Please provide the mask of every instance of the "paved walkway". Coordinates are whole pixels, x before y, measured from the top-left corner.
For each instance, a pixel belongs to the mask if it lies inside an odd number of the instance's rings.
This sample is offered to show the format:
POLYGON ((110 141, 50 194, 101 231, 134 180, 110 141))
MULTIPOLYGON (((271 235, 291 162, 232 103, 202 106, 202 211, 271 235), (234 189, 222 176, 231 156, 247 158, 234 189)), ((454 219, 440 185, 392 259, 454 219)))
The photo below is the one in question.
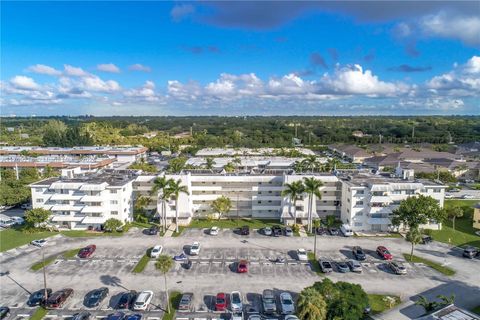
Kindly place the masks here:
POLYGON ((299 232, 300 237, 308 237, 308 236, 304 228, 302 227, 300 227, 299 232))
POLYGON ((172 223, 173 224, 170 224, 164 235, 164 237, 171 237, 173 233, 174 233, 176 228, 176 224, 172 223))

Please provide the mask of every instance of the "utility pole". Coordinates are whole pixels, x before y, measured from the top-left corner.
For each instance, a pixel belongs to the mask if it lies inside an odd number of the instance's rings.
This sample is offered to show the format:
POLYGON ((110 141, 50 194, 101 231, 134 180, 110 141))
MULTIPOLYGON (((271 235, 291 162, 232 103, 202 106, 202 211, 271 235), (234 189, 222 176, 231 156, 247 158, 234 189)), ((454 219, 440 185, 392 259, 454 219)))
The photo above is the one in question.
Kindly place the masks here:
POLYGON ((44 249, 45 248, 41 247, 42 255, 43 272, 44 288, 44 296, 45 302, 48 297, 47 286, 46 273, 46 269, 44 253, 44 249))

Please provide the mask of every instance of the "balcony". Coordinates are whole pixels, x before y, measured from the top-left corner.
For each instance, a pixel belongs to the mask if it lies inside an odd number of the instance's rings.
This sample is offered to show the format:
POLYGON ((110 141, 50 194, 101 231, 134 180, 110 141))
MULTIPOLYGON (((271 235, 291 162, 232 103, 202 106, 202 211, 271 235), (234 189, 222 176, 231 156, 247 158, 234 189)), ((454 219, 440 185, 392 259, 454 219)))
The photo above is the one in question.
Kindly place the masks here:
POLYGON ((390 203, 392 200, 390 196, 371 196, 369 202, 372 203, 390 203))
POLYGON ((282 200, 282 196, 278 195, 273 195, 268 194, 264 195, 255 195, 251 197, 251 200, 254 201, 267 201, 269 200, 280 201, 282 200))
POLYGON ((104 198, 104 197, 100 195, 96 196, 88 195, 86 195, 82 197, 80 201, 83 202, 103 202, 104 198))
POLYGON ((83 210, 84 206, 78 206, 67 204, 57 204, 52 206, 51 211, 73 211, 78 212, 83 210))
POLYGON ((254 186, 250 189, 253 191, 281 191, 285 188, 283 186, 267 185, 262 185, 258 186, 254 186))

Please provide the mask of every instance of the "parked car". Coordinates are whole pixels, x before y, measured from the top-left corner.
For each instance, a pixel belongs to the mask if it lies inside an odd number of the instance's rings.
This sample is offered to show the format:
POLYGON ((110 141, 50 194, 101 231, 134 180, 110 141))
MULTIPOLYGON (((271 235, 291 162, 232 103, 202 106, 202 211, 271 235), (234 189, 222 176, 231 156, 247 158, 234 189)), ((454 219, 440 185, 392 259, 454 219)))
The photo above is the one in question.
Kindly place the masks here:
POLYGON ((263 310, 265 314, 274 314, 276 311, 276 307, 275 296, 273 290, 267 289, 265 289, 262 294, 262 304, 263 310))
POLYGON ((464 194, 462 197, 462 199, 473 199, 476 198, 472 195, 468 194, 464 194))
POLYGON ((125 320, 141 320, 143 318, 142 314, 132 314, 127 316, 126 316, 122 319, 125 320))
POLYGON ((234 312, 242 312, 243 310, 242 298, 241 293, 237 291, 233 291, 230 295, 230 299, 231 311, 234 312))
POLYGON ((378 246, 376 250, 377 254, 384 260, 392 260, 393 258, 393 256, 386 247, 382 246, 378 246))
POLYGON ((427 244, 433 241, 433 240, 430 236, 426 235, 423 235, 421 239, 422 243, 423 244, 427 244))
POLYGON ((186 260, 181 264, 183 268, 187 270, 191 269, 191 268, 193 264, 191 260, 188 259, 186 260))
POLYGON ((274 237, 278 237, 282 234, 282 230, 280 226, 273 226, 272 229, 272 233, 274 237))
POLYGON ((106 319, 107 320, 123 320, 125 316, 125 313, 121 312, 114 312, 116 313, 109 314, 106 319))
POLYGON ((284 232, 285 230, 285 236, 289 237, 292 236, 293 236, 293 231, 291 227, 290 226, 286 226, 288 227, 285 227, 284 232))
POLYGON ((198 255, 200 251, 200 243, 198 242, 194 242, 190 247, 189 253, 191 254, 189 255, 198 255))
POLYGON ((224 293, 217 293, 215 303, 215 310, 218 311, 225 311, 227 307, 226 294, 224 293))
POLYGON ((213 236, 214 236, 218 235, 219 231, 219 228, 215 226, 212 226, 209 231, 209 234, 213 236))
POLYGON ((300 249, 297 249, 297 257, 299 261, 308 261, 308 258, 306 250, 302 248, 298 248, 300 249))
POLYGON ((468 247, 464 249, 463 253, 463 257, 470 258, 468 259, 472 259, 477 255, 478 255, 480 251, 477 249, 473 247, 468 247))
POLYGON ((404 265, 398 262, 390 262, 388 265, 391 270, 396 274, 399 275, 403 275, 407 273, 407 270, 404 265))
POLYGON ((26 210, 30 210, 32 209, 32 205, 29 203, 25 203, 21 205, 21 209, 26 210))
POLYGON ((352 248, 352 252, 355 258, 356 259, 360 261, 364 261, 366 258, 366 256, 363 250, 360 246, 355 246, 352 248))
POLYGON ((248 264, 247 260, 240 260, 238 263, 237 268, 237 272, 240 273, 247 273, 248 271, 248 264))
POLYGON ((333 268, 330 262, 325 260, 319 260, 319 264, 322 272, 325 273, 329 273, 333 271, 333 268))
POLYGON ((90 313, 86 311, 82 311, 82 312, 77 313, 73 315, 72 320, 87 320, 91 319, 91 315, 90 313))
POLYGON ((350 271, 350 269, 347 263, 343 261, 338 261, 340 262, 336 262, 337 271, 341 273, 346 273, 350 271))
POLYGON ((250 234, 250 230, 248 226, 242 226, 240 229, 240 234, 243 235, 248 235, 250 234))
POLYGON ((292 297, 290 293, 286 292, 282 292, 279 297, 280 299, 281 313, 285 315, 288 314, 293 314, 295 311, 294 302, 292 297))
POLYGON ((353 236, 353 232, 351 228, 348 224, 343 224, 340 229, 340 230, 345 237, 348 237, 353 236))
POLYGON ((10 314, 10 309, 7 307, 4 306, 0 307, 0 319, 3 319, 9 316, 10 314))
POLYGON ((133 310, 139 311, 143 310, 147 310, 152 299, 154 294, 153 293, 152 291, 142 291, 137 297, 133 306, 133 310))
POLYGON ((276 263, 285 263, 286 259, 282 256, 278 256, 276 257, 270 258, 270 261, 276 263))
POLYGON ((235 312, 231 314, 231 320, 243 320, 244 316, 243 317, 243 312, 235 312))
POLYGON ((132 290, 133 291, 129 291, 122 293, 122 294, 117 305, 117 309, 131 309, 137 297, 137 292, 132 290))
POLYGON ((45 289, 43 289, 33 292, 30 296, 27 302, 28 306, 34 306, 43 305, 48 298, 52 293, 52 289, 48 288, 46 289, 47 293, 46 292, 47 296, 45 296, 45 289))
POLYGON ((90 245, 81 249, 80 250, 78 254, 78 257, 83 259, 88 258, 92 256, 96 249, 96 245, 90 245))
POLYGON ((260 314, 256 313, 254 314, 250 314, 248 318, 248 320, 262 320, 262 318, 260 314))
POLYGON ((318 227, 316 230, 317 235, 325 235, 329 232, 328 231, 326 228, 322 227, 318 227))
POLYGON ((21 225, 25 223, 25 222, 24 218, 16 216, 14 216, 9 219, 12 220, 13 220, 16 225, 21 225))
POLYGON ((69 298, 73 296, 74 290, 70 288, 66 288, 55 292, 50 295, 47 300, 45 304, 45 308, 48 309, 57 309, 62 307, 69 298))
POLYGON ((177 255, 176 254, 173 258, 174 261, 184 261, 188 259, 187 255, 183 252, 181 254, 177 255))
POLYGON ((358 273, 361 273, 363 271, 362 266, 357 260, 351 259, 347 261, 347 264, 350 269, 350 271, 358 273))
POLYGON ((38 247, 42 247, 46 244, 47 244, 48 241, 45 239, 37 239, 39 240, 35 240, 31 241, 31 244, 38 247))
POLYGON ((262 229, 262 233, 266 236, 271 236, 272 234, 272 228, 270 227, 265 227, 262 229))
POLYGON ((454 195, 450 193, 445 193, 444 199, 445 198, 446 199, 450 199, 454 198, 454 195))
POLYGON ((178 308, 179 311, 190 311, 193 299, 193 293, 184 293, 181 298, 178 308))
POLYGON ((149 235, 157 235, 159 231, 159 228, 156 226, 152 226, 146 230, 146 233, 149 235))
POLYGON ((284 317, 284 320, 298 320, 300 319, 296 316, 294 315, 288 315, 284 317))
POLYGON ((12 227, 17 224, 16 223, 14 220, 10 219, 6 219, 4 220, 0 220, 0 227, 4 228, 8 228, 12 227))
POLYGON ((150 257, 155 259, 159 257, 161 254, 163 250, 163 247, 160 245, 156 245, 151 249, 150 253, 150 257))
POLYGON ((96 289, 90 292, 87 296, 85 300, 85 306, 91 308, 99 306, 100 303, 107 297, 109 293, 109 289, 106 287, 101 287, 103 288, 96 289))
POLYGON ((339 231, 338 229, 334 227, 330 227, 329 229, 328 227, 328 233, 329 231, 330 235, 335 236, 339 235, 339 231))

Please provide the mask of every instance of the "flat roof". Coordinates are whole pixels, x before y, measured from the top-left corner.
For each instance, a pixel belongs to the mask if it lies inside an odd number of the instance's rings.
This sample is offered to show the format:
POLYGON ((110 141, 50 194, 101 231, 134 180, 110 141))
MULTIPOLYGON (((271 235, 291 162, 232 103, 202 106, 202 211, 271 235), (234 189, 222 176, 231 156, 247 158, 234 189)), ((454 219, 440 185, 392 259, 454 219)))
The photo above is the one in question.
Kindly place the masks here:
POLYGON ((421 179, 407 180, 396 177, 364 173, 353 173, 351 174, 343 174, 339 175, 340 179, 353 186, 363 186, 375 184, 422 184, 428 186, 447 187, 443 184, 431 180, 425 179, 421 179))
POLYGON ((51 147, 29 146, 0 146, 0 155, 5 154, 18 154, 22 152, 22 151, 40 154, 105 154, 120 155, 124 154, 126 155, 141 154, 146 152, 148 148, 141 146, 81 146, 69 148, 59 147, 51 147))
POLYGON ((30 184, 30 186, 41 186, 50 185, 54 183, 70 183, 93 184, 99 184, 106 183, 110 186, 120 186, 124 185, 129 182, 135 180, 136 176, 132 174, 123 174, 115 173, 111 172, 105 172, 90 174, 74 178, 56 177, 46 179, 30 184))

